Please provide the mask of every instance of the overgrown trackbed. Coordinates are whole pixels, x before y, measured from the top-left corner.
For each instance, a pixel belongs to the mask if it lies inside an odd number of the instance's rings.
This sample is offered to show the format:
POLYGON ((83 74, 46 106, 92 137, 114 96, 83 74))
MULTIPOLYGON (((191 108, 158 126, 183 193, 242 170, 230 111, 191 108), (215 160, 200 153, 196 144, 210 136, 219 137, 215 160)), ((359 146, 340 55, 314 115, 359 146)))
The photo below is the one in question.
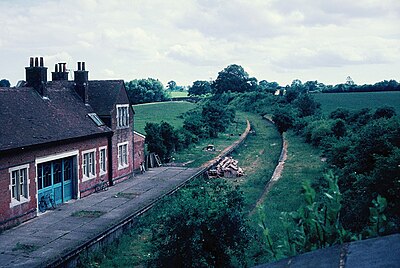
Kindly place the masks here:
MULTIPOLYGON (((265 200, 267 195, 272 187, 281 177, 285 162, 287 158, 287 152, 288 144, 287 140, 283 134, 282 137, 282 148, 278 164, 275 168, 274 172, 266 186, 263 192, 257 201, 254 207, 250 212, 249 215, 253 215, 256 211, 257 207, 262 204, 265 200)), ((269 119, 272 123, 273 121, 269 119)))

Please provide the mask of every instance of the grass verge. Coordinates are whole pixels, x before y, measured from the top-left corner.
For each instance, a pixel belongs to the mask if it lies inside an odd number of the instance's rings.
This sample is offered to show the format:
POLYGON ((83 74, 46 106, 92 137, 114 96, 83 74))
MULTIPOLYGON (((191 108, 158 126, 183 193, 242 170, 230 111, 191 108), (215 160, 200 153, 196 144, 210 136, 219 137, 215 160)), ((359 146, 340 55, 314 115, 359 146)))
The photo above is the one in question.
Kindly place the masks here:
MULTIPOLYGON (((319 149, 313 147, 303 141, 301 137, 297 136, 292 132, 288 132, 286 136, 288 143, 288 155, 283 169, 282 176, 271 189, 267 196, 263 205, 265 211, 265 215, 267 215, 266 224, 269 229, 272 240, 276 241, 281 237, 285 237, 285 229, 280 218, 282 212, 289 212, 296 211, 301 207, 306 205, 302 192, 302 186, 305 181, 309 181, 312 183, 318 183, 324 172, 326 164, 321 161, 319 149)), ((257 228, 257 214, 252 217, 255 228, 257 228)), ((259 262, 263 263, 274 260, 261 258, 259 262)))

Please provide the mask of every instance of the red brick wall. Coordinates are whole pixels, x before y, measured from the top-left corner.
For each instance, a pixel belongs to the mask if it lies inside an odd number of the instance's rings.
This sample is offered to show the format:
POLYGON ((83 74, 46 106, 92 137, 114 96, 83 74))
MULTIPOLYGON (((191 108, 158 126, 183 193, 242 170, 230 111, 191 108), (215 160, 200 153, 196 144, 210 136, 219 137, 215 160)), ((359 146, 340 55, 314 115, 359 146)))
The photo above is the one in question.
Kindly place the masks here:
POLYGON ((101 179, 108 180, 109 173, 99 176, 100 167, 99 164, 99 147, 107 146, 108 142, 107 137, 100 137, 81 141, 55 145, 32 150, 27 149, 8 155, 0 157, 0 229, 34 217, 37 213, 37 196, 36 173, 35 159, 64 153, 77 150, 79 151, 78 156, 79 161, 78 168, 78 183, 79 187, 78 191, 81 198, 94 191, 94 187, 101 179), (11 197, 10 186, 10 179, 9 168, 29 164, 29 191, 30 201, 10 208, 11 197), (82 151, 90 150, 96 148, 96 177, 88 181, 82 182, 82 151), (7 220, 14 218, 14 220, 10 221, 7 220), (27 213, 25 216, 21 216, 27 213))
POLYGON ((114 133, 112 137, 112 154, 113 162, 112 166, 113 176, 113 181, 117 183, 122 181, 128 178, 133 172, 133 130, 132 132, 133 124, 133 114, 131 109, 129 109, 129 127, 123 128, 117 128, 117 124, 116 115, 117 117, 116 105, 112 115, 111 122, 114 133), (123 143, 128 141, 128 167, 122 169, 118 169, 118 144, 123 143))

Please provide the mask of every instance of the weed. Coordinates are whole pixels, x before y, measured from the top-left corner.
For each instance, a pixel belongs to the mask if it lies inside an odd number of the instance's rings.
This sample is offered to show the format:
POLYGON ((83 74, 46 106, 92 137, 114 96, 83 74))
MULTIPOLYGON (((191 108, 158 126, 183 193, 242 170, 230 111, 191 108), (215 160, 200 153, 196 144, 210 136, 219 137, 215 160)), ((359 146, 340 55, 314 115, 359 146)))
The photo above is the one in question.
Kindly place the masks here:
POLYGON ((14 248, 13 247, 12 251, 23 251, 25 253, 30 253, 38 249, 39 247, 38 245, 28 244, 20 243, 18 242, 14 248))

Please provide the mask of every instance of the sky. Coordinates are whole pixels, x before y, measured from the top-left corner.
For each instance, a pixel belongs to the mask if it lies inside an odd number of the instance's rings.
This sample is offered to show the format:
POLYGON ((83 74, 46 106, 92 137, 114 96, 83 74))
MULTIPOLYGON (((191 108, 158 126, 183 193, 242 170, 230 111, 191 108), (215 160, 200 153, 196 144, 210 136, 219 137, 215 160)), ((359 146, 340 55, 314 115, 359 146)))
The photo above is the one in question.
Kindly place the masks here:
POLYGON ((214 80, 223 69, 231 64, 240 64, 250 76, 259 80, 275 81, 283 86, 296 79, 303 81, 315 80, 327 84, 344 83, 350 75, 356 84, 372 84, 379 81, 394 79, 400 82, 400 0, 394 0, 250 0, 56 0, 0 0, 0 79, 8 79, 14 86, 18 80, 25 80, 25 67, 29 65, 29 58, 43 56, 49 79, 55 63, 65 62, 71 71, 77 69, 77 61, 85 61, 90 79, 123 79, 127 81, 149 77, 158 79, 165 85, 172 80, 182 86, 190 85, 197 80, 214 80))

